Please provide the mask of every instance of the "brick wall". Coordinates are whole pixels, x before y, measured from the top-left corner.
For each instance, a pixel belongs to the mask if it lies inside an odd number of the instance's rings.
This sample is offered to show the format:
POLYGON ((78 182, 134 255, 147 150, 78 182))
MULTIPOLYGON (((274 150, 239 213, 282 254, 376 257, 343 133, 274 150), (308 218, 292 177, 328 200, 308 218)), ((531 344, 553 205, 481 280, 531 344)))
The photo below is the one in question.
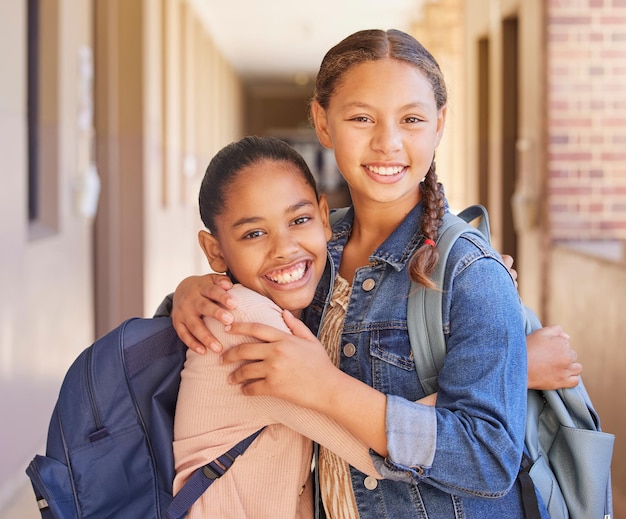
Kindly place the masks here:
POLYGON ((552 239, 557 240, 593 240, 626 239, 626 0, 547 0, 547 69, 548 91, 547 107, 548 185, 548 209, 551 219, 552 239))

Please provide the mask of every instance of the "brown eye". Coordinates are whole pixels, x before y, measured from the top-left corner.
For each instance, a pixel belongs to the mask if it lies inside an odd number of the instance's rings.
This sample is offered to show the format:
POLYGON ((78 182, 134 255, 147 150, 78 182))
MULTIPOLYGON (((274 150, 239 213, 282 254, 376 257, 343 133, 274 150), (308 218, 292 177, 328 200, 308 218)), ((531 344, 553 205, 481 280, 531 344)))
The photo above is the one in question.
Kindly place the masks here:
POLYGON ((312 218, 308 216, 302 216, 295 219, 294 218, 293 224, 296 225, 301 225, 311 220, 312 218))
POLYGON ((258 230, 254 230, 247 233, 243 236, 243 239, 247 240, 248 239, 253 239, 264 235, 263 231, 258 230))

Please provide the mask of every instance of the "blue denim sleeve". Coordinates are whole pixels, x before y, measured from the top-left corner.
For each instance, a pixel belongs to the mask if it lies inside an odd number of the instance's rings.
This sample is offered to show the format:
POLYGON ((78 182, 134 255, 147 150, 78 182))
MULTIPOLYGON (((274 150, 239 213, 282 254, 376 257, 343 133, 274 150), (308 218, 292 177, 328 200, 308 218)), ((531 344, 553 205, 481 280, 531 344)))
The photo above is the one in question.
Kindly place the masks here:
MULTIPOLYGON (((447 336, 447 353, 439 377, 439 389, 437 403, 437 447, 434 461, 428 476, 430 484, 447 491, 474 496, 494 498, 506 494, 514 483, 519 469, 525 432, 527 389, 527 364, 526 341, 521 303, 516 289, 508 271, 493 252, 477 243, 478 249, 465 254, 453 265, 448 277, 449 283, 444 289, 443 318, 444 330, 447 336)), ((467 240, 459 240, 459 248, 467 250, 467 240)))
POLYGON ((373 453, 372 455, 374 466, 385 479, 389 479, 410 482, 422 476, 432 465, 435 453, 437 434, 437 420, 435 408, 411 402, 403 398, 393 395, 387 395, 386 415, 387 445, 389 456, 385 459, 373 453))
POLYGON ((374 459, 375 466, 384 477, 396 480, 424 481, 446 492, 475 497, 495 498, 506 494, 513 484, 518 472, 523 446, 526 413, 527 375, 525 334, 519 297, 508 272, 495 253, 480 244, 472 244, 467 240, 458 240, 449 258, 444 289, 443 317, 447 343, 447 353, 439 377, 439 389, 436 409, 429 409, 399 397, 389 396, 387 406, 388 459, 374 459))

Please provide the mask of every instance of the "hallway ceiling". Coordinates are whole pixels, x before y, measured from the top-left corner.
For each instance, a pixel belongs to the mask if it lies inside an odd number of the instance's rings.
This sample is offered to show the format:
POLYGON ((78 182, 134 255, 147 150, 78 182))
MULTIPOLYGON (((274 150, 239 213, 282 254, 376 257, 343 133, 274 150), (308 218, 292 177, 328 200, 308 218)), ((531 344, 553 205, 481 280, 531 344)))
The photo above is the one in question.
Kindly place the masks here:
POLYGON ((289 82, 304 82, 314 76, 325 53, 329 48, 351 33, 361 29, 374 28, 388 29, 393 28, 410 31, 412 24, 418 21, 424 4, 435 0, 316 0, 312 2, 303 0, 190 0, 199 14, 221 52, 246 82, 259 81, 284 83, 289 82))

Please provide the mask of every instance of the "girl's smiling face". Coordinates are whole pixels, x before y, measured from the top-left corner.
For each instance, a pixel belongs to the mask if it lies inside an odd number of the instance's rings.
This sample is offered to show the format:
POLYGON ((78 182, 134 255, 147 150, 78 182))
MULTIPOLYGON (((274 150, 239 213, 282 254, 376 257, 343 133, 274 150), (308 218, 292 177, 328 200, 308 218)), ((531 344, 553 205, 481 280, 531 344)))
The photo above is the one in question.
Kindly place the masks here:
POLYGON ((323 196, 318 203, 314 190, 306 182, 295 165, 283 161, 264 160, 241 169, 228 189, 224 208, 216 218, 214 236, 202 230, 199 235, 199 241, 213 269, 218 272, 230 271, 239 283, 273 300, 277 305, 298 315, 311 301, 326 264, 327 254, 327 242, 330 237, 330 229, 328 221, 328 206, 323 196))
POLYGON ((446 111, 445 107, 438 110, 432 85, 422 71, 408 63, 392 59, 362 62, 346 71, 331 98, 326 111, 317 103, 312 104, 313 116, 320 143, 335 150, 335 155, 340 171, 348 183, 355 204, 362 200, 396 204, 405 202, 409 209, 419 200, 419 184, 426 174, 434 158, 434 153, 443 133, 446 111))

